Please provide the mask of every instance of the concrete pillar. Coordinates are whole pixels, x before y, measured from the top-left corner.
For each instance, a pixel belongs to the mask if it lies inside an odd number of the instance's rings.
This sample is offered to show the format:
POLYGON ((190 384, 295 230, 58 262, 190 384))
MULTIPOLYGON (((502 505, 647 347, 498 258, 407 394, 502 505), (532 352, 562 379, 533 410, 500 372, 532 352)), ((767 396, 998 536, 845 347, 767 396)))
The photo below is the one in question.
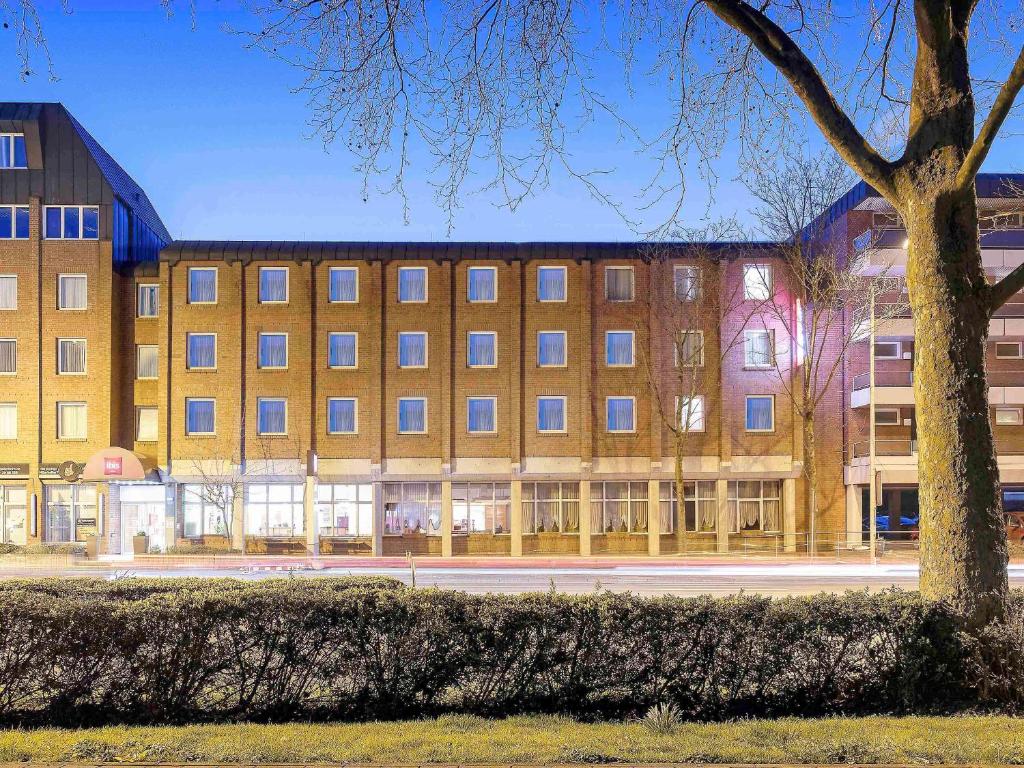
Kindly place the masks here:
POLYGON ((372 556, 379 557, 383 555, 384 500, 383 491, 383 484, 380 480, 372 482, 373 496, 373 510, 371 532, 371 552, 372 556))
POLYGON ((796 552, 796 478, 785 478, 783 482, 783 539, 785 552, 796 552))
POLYGON ((442 480, 441 485, 441 553, 442 557, 449 558, 453 556, 452 538, 453 532, 453 510, 452 487, 451 480, 442 480))
POLYGON ((862 494, 860 485, 852 484, 846 487, 846 539, 848 547, 859 546, 863 544, 861 502, 862 494))
POLYGON ((511 538, 510 547, 510 556, 515 557, 523 557, 523 521, 522 498, 522 481, 517 479, 511 481, 510 498, 510 534, 511 538))
POLYGON ((232 548, 244 552, 245 537, 244 528, 244 488, 239 486, 238 493, 232 497, 232 508, 231 512, 232 520, 231 528, 232 534, 232 548))
POLYGON ((579 488, 579 502, 580 506, 579 521, 579 554, 582 556, 591 556, 591 528, 592 524, 591 501, 591 493, 589 480, 581 480, 579 488))
POLYGON ((716 484, 717 512, 716 529, 716 546, 718 553, 727 553, 729 549, 729 535, 730 529, 728 493, 728 481, 724 479, 717 479, 716 484))
POLYGON ((660 556, 660 535, 661 531, 660 510, 660 481, 656 479, 649 479, 648 484, 648 556, 660 556))
POLYGON ((305 481, 303 501, 304 505, 304 523, 307 552, 315 557, 319 557, 319 529, 316 511, 316 481, 314 476, 306 476, 305 481))

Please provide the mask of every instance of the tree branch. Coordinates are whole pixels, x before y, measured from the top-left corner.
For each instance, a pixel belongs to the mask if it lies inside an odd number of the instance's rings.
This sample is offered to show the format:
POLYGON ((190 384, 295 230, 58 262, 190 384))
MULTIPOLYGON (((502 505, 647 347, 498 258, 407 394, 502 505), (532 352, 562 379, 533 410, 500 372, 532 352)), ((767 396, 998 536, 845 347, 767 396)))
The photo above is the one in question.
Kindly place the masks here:
POLYGON ((897 202, 896 190, 892 180, 893 164, 881 156, 859 131, 831 93, 818 70, 789 35, 763 13, 741 0, 703 0, 719 19, 748 38, 761 53, 788 81, 825 137, 849 165, 867 182, 891 202, 897 202))
POLYGON ((1016 293, 1024 288, 1024 263, 1012 270, 1009 274, 989 288, 988 307, 990 313, 994 312, 1004 304, 1016 293))
POLYGON ((1024 84, 1024 47, 1022 47, 1008 78, 1004 83, 996 100, 988 116, 976 137, 957 175, 957 184, 961 189, 973 183, 1002 125, 1012 108, 1016 98, 1024 84))

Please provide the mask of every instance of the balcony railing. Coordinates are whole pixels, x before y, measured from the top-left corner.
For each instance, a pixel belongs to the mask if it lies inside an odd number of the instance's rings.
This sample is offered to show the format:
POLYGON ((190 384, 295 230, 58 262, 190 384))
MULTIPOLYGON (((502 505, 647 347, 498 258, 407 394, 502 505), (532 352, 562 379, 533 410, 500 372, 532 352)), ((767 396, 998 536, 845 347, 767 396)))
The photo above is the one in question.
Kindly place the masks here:
MULTIPOLYGON (((875 439, 875 456, 880 457, 908 457, 917 454, 917 439, 875 439)), ((867 458, 870 454, 869 441, 855 442, 853 448, 853 458, 867 458)))
MULTIPOLYGON (((875 371, 875 387, 909 387, 913 385, 913 373, 909 371, 875 371)), ((853 378, 853 390, 867 389, 870 384, 870 373, 857 374, 853 378)), ((1024 372, 1020 375, 1024 378, 1024 372)))

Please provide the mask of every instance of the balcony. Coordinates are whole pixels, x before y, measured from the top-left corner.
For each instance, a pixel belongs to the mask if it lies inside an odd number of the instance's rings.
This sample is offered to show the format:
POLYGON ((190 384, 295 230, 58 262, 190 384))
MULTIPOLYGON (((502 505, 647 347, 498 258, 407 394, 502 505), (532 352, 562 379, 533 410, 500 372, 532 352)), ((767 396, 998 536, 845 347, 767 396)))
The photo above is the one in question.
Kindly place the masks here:
MULTIPOLYGON (((900 405, 914 405, 913 384, 913 373, 909 371, 875 371, 875 406, 900 405)), ((853 376, 851 399, 851 405, 854 409, 869 406, 870 379, 868 372, 853 376)), ((1024 372, 1019 380, 1024 383, 1024 372)))
MULTIPOLYGON (((917 451, 917 439, 876 439, 875 444, 875 457, 916 457, 917 451)), ((861 441, 853 444, 853 457, 857 459, 868 458, 870 453, 869 441, 861 441)))

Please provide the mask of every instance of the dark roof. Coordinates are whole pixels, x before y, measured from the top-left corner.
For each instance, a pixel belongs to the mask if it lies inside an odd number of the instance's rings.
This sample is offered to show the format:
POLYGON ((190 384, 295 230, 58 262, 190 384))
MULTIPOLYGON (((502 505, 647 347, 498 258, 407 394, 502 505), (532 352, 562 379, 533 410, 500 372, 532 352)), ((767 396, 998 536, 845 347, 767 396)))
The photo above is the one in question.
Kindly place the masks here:
POLYGON ((38 120, 45 104, 41 103, 0 102, 0 120, 6 121, 9 120, 17 121, 38 120))

